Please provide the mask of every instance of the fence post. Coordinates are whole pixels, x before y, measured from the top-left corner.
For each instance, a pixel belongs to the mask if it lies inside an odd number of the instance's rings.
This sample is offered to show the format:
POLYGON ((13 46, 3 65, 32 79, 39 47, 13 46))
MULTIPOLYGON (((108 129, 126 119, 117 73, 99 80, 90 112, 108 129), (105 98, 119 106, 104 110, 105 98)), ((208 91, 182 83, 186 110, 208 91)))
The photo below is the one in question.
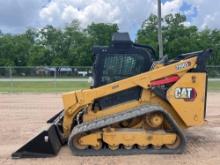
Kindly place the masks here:
POLYGON ((54 87, 56 91, 57 89, 57 77, 56 68, 55 66, 54 77, 54 87))
POLYGON ((11 91, 13 94, 14 83, 13 85, 13 80, 12 67, 9 67, 9 73, 10 83, 11 91))

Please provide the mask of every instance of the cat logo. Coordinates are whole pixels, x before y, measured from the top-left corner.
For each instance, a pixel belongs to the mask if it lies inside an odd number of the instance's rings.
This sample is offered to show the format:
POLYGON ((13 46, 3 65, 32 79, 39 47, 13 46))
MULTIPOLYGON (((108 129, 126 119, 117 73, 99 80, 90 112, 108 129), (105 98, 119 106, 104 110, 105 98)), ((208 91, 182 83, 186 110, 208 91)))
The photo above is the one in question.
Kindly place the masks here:
POLYGON ((196 97, 196 93, 195 89, 191 88, 176 88, 175 91, 175 98, 177 99, 181 99, 192 100, 196 97))

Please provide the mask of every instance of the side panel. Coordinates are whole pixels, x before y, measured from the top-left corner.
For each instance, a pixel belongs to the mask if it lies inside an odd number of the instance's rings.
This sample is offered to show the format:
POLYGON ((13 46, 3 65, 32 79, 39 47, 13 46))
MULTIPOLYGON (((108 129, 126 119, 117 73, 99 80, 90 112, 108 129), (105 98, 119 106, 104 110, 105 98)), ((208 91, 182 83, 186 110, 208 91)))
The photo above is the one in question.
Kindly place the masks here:
POLYGON ((167 98, 177 113, 187 126, 189 127, 203 124, 204 123, 204 119, 206 99, 206 73, 187 73, 168 90, 167 94, 167 98))

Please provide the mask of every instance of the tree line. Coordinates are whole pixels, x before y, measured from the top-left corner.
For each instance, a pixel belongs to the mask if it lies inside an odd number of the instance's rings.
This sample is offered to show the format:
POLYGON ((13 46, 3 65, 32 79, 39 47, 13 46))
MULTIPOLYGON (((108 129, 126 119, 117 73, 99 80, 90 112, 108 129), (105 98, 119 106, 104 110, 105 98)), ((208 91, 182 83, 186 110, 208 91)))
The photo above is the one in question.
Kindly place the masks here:
MULTIPOLYGON (((10 34, 4 34, 0 31, 0 66, 92 66, 92 45, 109 45, 111 41, 111 37, 113 33, 119 31, 118 24, 93 23, 85 28, 81 28, 79 21, 75 20, 72 23, 68 24, 63 29, 52 27, 54 26, 48 25, 41 29, 30 28, 23 33, 14 35, 10 34)), ((184 22, 186 22, 186 16, 179 14, 169 14, 163 18, 163 24, 162 31, 163 35, 164 53, 165 54, 172 58, 179 54, 211 48, 214 50, 214 55, 208 64, 219 65, 220 63, 220 30, 216 29, 212 30, 207 28, 203 30, 199 30, 199 28, 195 26, 186 26, 184 22)), ((150 45, 155 49, 158 55, 157 30, 157 15, 150 15, 148 19, 144 21, 140 29, 138 30, 135 41, 137 43, 150 45)))
MULTIPOLYGON (((162 28, 163 38, 164 54, 168 54, 169 58, 173 58, 179 54, 192 52, 202 50, 209 48, 213 49, 213 55, 211 59, 210 57, 209 64, 212 65, 220 65, 220 29, 216 29, 212 30, 207 27, 203 30, 199 30, 199 28, 195 26, 191 25, 190 26, 185 24, 186 20, 186 16, 179 14, 170 14, 165 16, 162 20, 163 24, 162 28)), ((141 28, 138 32, 136 42, 144 44, 148 44, 152 46, 156 50, 158 55, 157 31, 157 15, 151 15, 148 19, 144 21, 141 28)))

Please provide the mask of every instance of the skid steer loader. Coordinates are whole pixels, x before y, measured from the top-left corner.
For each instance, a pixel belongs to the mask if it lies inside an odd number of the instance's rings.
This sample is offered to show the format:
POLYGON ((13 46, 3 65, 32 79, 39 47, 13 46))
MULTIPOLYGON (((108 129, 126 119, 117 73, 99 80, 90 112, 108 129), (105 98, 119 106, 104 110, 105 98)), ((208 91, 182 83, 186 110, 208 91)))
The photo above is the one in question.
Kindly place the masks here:
POLYGON ((48 128, 43 131, 14 153, 12 154, 12 158, 27 158, 48 157, 56 155, 59 151, 62 145, 68 144, 68 146, 74 155, 84 156, 103 155, 156 154, 173 154, 182 153, 186 144, 186 139, 184 134, 184 130, 190 127, 201 125, 205 123, 206 111, 207 83, 206 63, 212 51, 210 49, 186 54, 182 54, 171 60, 164 58, 158 61, 154 60, 156 55, 154 49, 149 46, 140 45, 132 42, 127 33, 115 33, 112 38, 111 45, 107 47, 99 46, 95 46, 93 50, 94 54, 93 77, 94 82, 90 89, 75 91, 63 94, 63 100, 64 110, 57 114, 48 121, 48 128))

